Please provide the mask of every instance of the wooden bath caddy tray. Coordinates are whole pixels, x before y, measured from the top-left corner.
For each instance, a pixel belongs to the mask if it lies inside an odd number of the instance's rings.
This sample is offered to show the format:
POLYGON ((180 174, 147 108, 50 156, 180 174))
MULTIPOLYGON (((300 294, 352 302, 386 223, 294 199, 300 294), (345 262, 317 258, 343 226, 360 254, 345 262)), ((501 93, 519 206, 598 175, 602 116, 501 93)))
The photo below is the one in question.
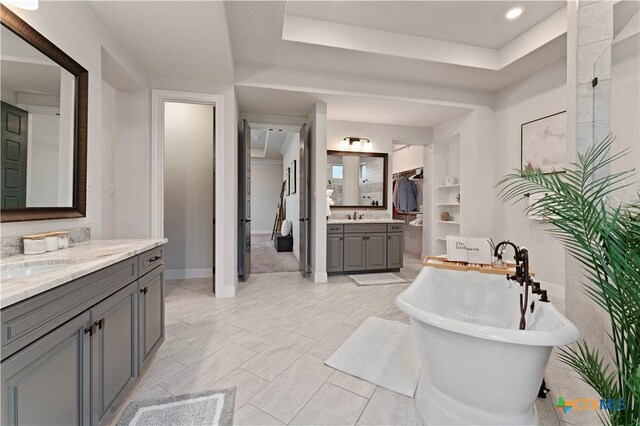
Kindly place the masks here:
MULTIPOLYGON (((426 256, 423 260, 423 266, 433 267, 435 268, 461 271, 465 272, 470 271, 492 274, 501 275, 511 274, 515 273, 515 263, 508 260, 505 266, 497 265, 471 264, 464 262, 450 261, 445 258, 447 257, 439 256, 426 256)), ((529 274, 531 277, 535 277, 535 272, 529 267, 529 274)))

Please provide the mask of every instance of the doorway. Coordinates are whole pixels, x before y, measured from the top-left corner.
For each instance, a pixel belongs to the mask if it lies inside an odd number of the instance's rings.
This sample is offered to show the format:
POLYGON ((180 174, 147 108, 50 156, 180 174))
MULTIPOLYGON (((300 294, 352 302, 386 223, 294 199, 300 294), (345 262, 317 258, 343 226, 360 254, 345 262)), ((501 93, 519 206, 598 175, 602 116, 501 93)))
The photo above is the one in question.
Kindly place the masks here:
POLYGON ((305 259, 306 252, 300 242, 305 235, 307 210, 301 215, 300 206, 300 199, 305 199, 304 181, 305 171, 301 164, 300 149, 306 126, 251 123, 244 121, 239 153, 239 184, 241 193, 239 209, 239 237, 241 252, 239 256, 239 277, 244 280, 251 274, 300 271, 301 259, 305 259))
POLYGON ((178 284, 187 286, 196 284, 214 289, 213 280, 215 265, 215 136, 215 108, 214 104, 167 101, 163 103, 164 177, 164 235, 168 240, 165 250, 165 265, 167 278, 171 280, 182 280, 178 284))

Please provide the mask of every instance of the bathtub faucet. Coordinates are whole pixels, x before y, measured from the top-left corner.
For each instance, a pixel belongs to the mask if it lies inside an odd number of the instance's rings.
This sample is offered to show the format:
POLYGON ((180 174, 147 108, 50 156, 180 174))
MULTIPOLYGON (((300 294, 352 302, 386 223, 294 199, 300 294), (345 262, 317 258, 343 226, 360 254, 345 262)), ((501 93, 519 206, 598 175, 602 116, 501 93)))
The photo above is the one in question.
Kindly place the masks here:
POLYGON ((500 249, 504 244, 513 247, 515 254, 514 258, 516 262, 516 270, 514 275, 506 275, 507 280, 518 282, 524 288, 520 295, 520 310, 521 314, 520 325, 519 329, 524 330, 526 326, 525 316, 528 303, 528 296, 530 287, 532 294, 539 294, 541 302, 549 302, 546 290, 542 290, 539 282, 534 281, 529 274, 529 258, 528 251, 525 247, 520 248, 510 241, 503 241, 496 245, 494 255, 499 259, 503 259, 500 253, 500 249))
POLYGON ((504 245, 508 245, 514 248, 515 255, 514 258, 516 262, 516 273, 513 275, 507 275, 507 279, 515 281, 527 288, 530 287, 533 294, 537 294, 541 296, 540 301, 545 302, 549 302, 546 290, 541 289, 540 284, 532 279, 529 274, 529 259, 528 250, 524 247, 520 248, 510 241, 504 241, 496 245, 494 256, 502 261, 502 257, 500 253, 500 248, 504 245))

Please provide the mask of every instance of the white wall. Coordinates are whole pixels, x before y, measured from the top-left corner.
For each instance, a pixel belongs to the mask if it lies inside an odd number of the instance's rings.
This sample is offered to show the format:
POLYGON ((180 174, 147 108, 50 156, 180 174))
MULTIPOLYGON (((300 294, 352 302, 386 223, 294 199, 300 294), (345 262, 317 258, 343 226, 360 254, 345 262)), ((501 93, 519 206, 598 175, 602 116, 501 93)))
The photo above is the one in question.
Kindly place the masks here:
POLYGON ((116 90, 115 97, 115 120, 116 124, 114 150, 115 212, 115 238, 149 238, 151 234, 150 229, 150 199, 151 177, 150 105, 148 91, 132 92, 116 90))
MULTIPOLYGON (((144 87, 147 82, 147 76, 133 58, 106 27, 102 20, 97 16, 89 4, 82 2, 40 2, 38 10, 29 11, 9 6, 9 8, 89 71, 88 143, 88 165, 87 218, 76 219, 7 223, 2 223, 2 236, 24 235, 29 233, 86 226, 92 227, 92 238, 102 237, 102 205, 103 194, 101 182, 102 177, 101 140, 102 129, 101 122, 102 87, 101 68, 101 48, 106 47, 120 61, 124 68, 133 75, 144 87)), ((148 99, 144 105, 148 110, 148 99)), ((148 123, 141 123, 148 127, 148 123)), ((148 209, 144 214, 148 216, 148 209)))
POLYGON ((282 161, 274 160, 269 160, 251 159, 251 234, 271 234, 278 205, 283 178, 283 165, 282 161))
POLYGON ((292 175, 292 179, 295 179, 296 185, 296 193, 287 196, 286 209, 286 216, 292 223, 293 247, 294 256, 299 259, 299 202, 300 180, 299 181, 300 171, 299 155, 300 145, 300 135, 290 133, 283 148, 283 177, 287 167, 291 167, 291 163, 296 160, 296 168, 295 175, 292 175))
POLYGON ((308 124, 310 135, 307 155, 311 155, 311 168, 310 172, 311 182, 311 194, 306 194, 311 197, 310 203, 311 253, 311 265, 314 283, 327 283, 326 260, 326 189, 327 175, 326 171, 328 142, 327 133, 327 105, 323 102, 316 102, 313 107, 308 117, 308 124))
POLYGON ((420 145, 404 145, 398 144, 393 147, 394 148, 392 166, 393 164, 392 173, 396 173, 419 168, 423 168, 424 164, 424 146, 420 145))
POLYGON ((165 237, 169 240, 166 247, 165 264, 168 277, 175 278, 211 276, 213 264, 213 214, 214 208, 213 189, 214 139, 214 109, 212 105, 166 102, 165 106, 164 137, 165 142, 164 181, 165 195, 164 199, 165 237))
MULTIPOLYGON (((344 150, 341 147, 341 141, 348 136, 362 137, 370 140, 372 144, 372 152, 385 153, 389 154, 389 162, 387 184, 387 209, 383 211, 391 216, 392 209, 391 205, 392 189, 392 170, 394 170, 393 160, 393 147, 394 143, 408 142, 421 143, 427 143, 431 141, 432 133, 432 129, 425 127, 416 127, 366 123, 331 120, 327 121, 327 150, 344 150)), ((347 211, 335 208, 336 212, 341 213, 347 211)), ((360 210, 367 210, 363 206, 360 210)))
POLYGON ((115 158, 114 158, 116 138, 116 120, 115 107, 116 91, 113 87, 103 80, 102 83, 102 107, 101 107, 102 119, 102 191, 105 195, 102 202, 102 238, 114 238, 116 230, 115 223, 115 197, 110 195, 110 191, 115 190, 115 158))
MULTIPOLYGON (((566 109, 566 62, 563 60, 527 78, 496 93, 495 123, 496 127, 496 152, 501 154, 495 156, 496 180, 520 166, 521 156, 520 133, 522 124, 566 109)), ((538 279, 562 285, 565 281, 565 252, 561 245, 545 231, 546 226, 536 221, 525 218, 522 212, 523 203, 513 206, 509 203, 500 203, 496 208, 494 240, 510 239, 518 245, 525 246, 529 249, 532 266, 536 271, 538 279)))
MULTIPOLYGON (((625 28, 636 34, 618 42, 612 44, 611 91, 611 129, 616 137, 614 144, 613 151, 618 152, 628 149, 629 153, 618 162, 611 165, 611 171, 614 173, 635 168, 637 174, 640 170, 640 110, 640 36, 638 32, 638 13, 636 13, 636 19, 629 22, 625 28)), ((620 194, 615 195, 623 201, 629 202, 637 198, 637 194, 640 189, 640 184, 636 173, 635 184, 623 190, 620 194)))
MULTIPOLYGON (((495 130, 493 110, 487 107, 479 106, 469 113, 456 117, 433 128, 433 143, 441 143, 452 140, 459 140, 460 148, 459 174, 461 198, 460 215, 462 223, 460 227, 460 235, 475 237, 485 237, 493 235, 495 207, 497 203, 494 188, 496 172, 495 167, 496 157, 500 155, 495 148, 495 130)), ((430 227, 423 227, 423 253, 431 254, 436 253, 432 233, 430 227)), ((424 189, 425 206, 433 203, 434 194, 432 190, 433 186, 442 184, 445 182, 434 182, 432 177, 432 182, 425 182, 424 189)), ((437 157, 434 153, 433 147, 431 146, 424 150, 424 165, 428 170, 437 157)), ((431 209, 426 209, 425 220, 433 221, 431 209)))

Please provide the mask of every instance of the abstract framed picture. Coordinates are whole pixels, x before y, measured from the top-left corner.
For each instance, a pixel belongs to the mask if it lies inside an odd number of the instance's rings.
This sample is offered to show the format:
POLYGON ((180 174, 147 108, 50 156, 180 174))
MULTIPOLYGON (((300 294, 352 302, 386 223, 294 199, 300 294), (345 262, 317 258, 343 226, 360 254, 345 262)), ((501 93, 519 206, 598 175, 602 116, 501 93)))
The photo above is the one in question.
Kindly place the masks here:
POLYGON ((291 194, 295 194, 297 190, 297 179, 296 177, 297 173, 296 168, 297 166, 295 158, 292 162, 291 169, 291 194))
POLYGON ((521 170, 534 170, 539 168, 544 174, 561 172, 568 166, 567 157, 566 132, 566 111, 563 111, 550 115, 525 123, 521 125, 521 170))

